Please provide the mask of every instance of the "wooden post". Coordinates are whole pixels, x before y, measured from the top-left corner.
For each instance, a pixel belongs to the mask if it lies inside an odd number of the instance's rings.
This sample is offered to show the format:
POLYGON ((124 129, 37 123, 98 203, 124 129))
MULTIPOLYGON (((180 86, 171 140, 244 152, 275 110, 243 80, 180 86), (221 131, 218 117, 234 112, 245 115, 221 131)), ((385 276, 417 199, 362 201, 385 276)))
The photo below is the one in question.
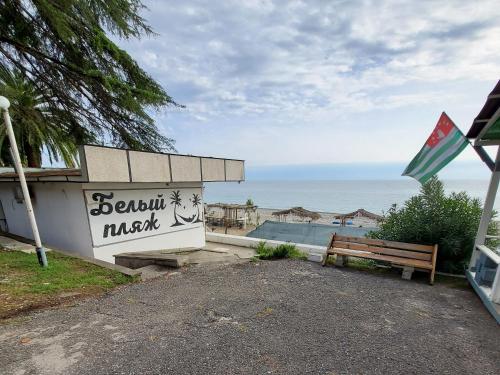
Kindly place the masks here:
POLYGON ((489 187, 485 201, 481 218, 471 258, 469 264, 469 269, 474 271, 475 264, 480 252, 477 248, 477 246, 484 245, 488 227, 490 222, 493 208, 500 180, 500 145, 497 150, 497 153, 495 161, 495 168, 491 175, 489 187))
POLYGON ((433 267, 430 274, 430 285, 433 285, 434 281, 436 264, 437 259, 438 245, 436 244, 435 243, 434 248, 432 254, 432 265, 433 267))
POLYGON ((487 166, 489 168, 491 172, 494 172, 495 168, 495 164, 486 151, 482 146, 476 145, 477 146, 472 146, 481 159, 487 166))

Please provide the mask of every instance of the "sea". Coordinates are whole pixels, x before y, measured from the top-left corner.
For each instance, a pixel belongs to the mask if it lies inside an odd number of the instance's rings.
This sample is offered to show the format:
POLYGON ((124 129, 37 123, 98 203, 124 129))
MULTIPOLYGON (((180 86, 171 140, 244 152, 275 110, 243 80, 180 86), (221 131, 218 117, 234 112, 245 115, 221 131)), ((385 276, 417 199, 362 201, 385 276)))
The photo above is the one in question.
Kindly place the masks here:
MULTIPOLYGON (((276 181, 270 180, 246 181, 239 183, 205 183, 204 199, 205 203, 238 203, 243 204, 250 198, 259 208, 272 208, 281 209, 300 206, 310 210, 325 212, 346 213, 362 208, 375 213, 382 214, 388 210, 392 204, 402 205, 408 198, 419 193, 420 185, 417 181, 410 179, 395 180, 336 180, 320 181, 316 180, 276 181)), ((489 182, 488 180, 443 180, 446 193, 464 191, 484 202, 489 182)), ((500 202, 496 202, 495 209, 500 211, 500 202)))

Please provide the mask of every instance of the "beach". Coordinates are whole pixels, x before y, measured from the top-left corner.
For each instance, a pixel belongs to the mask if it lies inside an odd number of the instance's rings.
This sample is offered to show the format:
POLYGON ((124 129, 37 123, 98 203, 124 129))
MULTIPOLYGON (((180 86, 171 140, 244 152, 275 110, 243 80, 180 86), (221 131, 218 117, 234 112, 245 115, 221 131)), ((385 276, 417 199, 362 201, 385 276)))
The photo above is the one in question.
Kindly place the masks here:
MULTIPOLYGON (((207 231, 240 235, 245 235, 267 220, 272 221, 279 221, 279 217, 272 215, 276 211, 299 206, 318 213, 321 217, 313 223, 336 226, 332 224, 338 214, 345 214, 363 208, 375 214, 383 216, 390 208, 394 204, 400 207, 412 196, 419 194, 420 184, 412 179, 403 179, 399 180, 345 180, 317 181, 313 180, 301 181, 246 181, 240 184, 208 183, 205 187, 203 197, 205 202, 209 204, 218 202, 243 204, 250 198, 258 208, 253 212, 249 212, 246 228, 228 228, 207 226, 207 231)), ((484 201, 488 180, 448 180, 443 182, 446 194, 454 192, 465 191, 471 196, 484 201)), ((352 223, 352 227, 377 227, 377 221, 357 216, 352 223)), ((292 223, 307 223, 310 219, 288 216, 285 220, 292 223)), ((500 210, 500 203, 496 202, 495 209, 500 210)))
MULTIPOLYGON (((247 216, 247 223, 245 228, 239 228, 235 227, 227 228, 207 225, 206 230, 210 232, 231 234, 244 236, 245 235, 266 221, 279 221, 279 217, 272 214, 282 210, 277 208, 258 208, 254 211, 248 211, 247 216)), ((320 215, 319 219, 312 221, 309 219, 290 215, 286 218, 286 222, 293 223, 306 223, 311 222, 319 224, 330 225, 333 227, 337 227, 340 225, 332 223, 339 214, 340 213, 328 212, 321 212, 316 212, 320 215)), ((373 228, 377 228, 377 221, 366 217, 353 217, 351 226, 356 227, 373 228)), ((221 214, 221 211, 216 213, 221 214)))

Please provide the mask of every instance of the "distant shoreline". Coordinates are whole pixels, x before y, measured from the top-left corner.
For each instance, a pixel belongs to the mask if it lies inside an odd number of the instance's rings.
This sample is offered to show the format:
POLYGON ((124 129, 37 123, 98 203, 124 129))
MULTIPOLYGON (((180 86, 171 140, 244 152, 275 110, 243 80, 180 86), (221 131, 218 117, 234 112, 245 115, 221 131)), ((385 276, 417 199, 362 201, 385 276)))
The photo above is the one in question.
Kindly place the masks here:
MULTIPOLYGON (((274 212, 283 210, 281 209, 265 208, 259 207, 254 211, 247 211, 247 221, 248 231, 251 228, 261 224, 265 221, 279 221, 279 217, 273 215, 274 212)), ((291 223, 310 223, 308 222, 319 224, 336 226, 333 222, 339 214, 333 212, 315 211, 321 216, 317 220, 289 215, 286 218, 286 222, 291 223)), ((377 228, 378 225, 377 221, 366 217, 353 217, 351 227, 377 228)), ((216 216, 222 217, 223 213, 222 210, 214 208, 209 211, 215 212, 216 216)), ((238 214, 238 217, 243 217, 243 209, 242 212, 238 214)))
MULTIPOLYGON (((419 184, 415 181, 406 180, 405 181, 381 181, 357 181, 306 181, 302 182, 294 181, 273 182, 269 181, 249 181, 245 184, 220 184, 216 185, 206 184, 204 191, 204 199, 206 203, 218 202, 243 204, 250 198, 260 208, 269 210, 288 209, 295 206, 301 206, 306 209, 327 214, 342 214, 354 211, 361 208, 379 215, 387 212, 394 203, 401 207, 411 197, 419 194, 419 184)), ((466 191, 470 196, 484 201, 488 185, 488 181, 478 181, 469 180, 460 182, 456 181, 445 183, 445 190, 446 194, 459 191, 466 191)), ((495 209, 500 210, 500 200, 495 203, 495 209)))

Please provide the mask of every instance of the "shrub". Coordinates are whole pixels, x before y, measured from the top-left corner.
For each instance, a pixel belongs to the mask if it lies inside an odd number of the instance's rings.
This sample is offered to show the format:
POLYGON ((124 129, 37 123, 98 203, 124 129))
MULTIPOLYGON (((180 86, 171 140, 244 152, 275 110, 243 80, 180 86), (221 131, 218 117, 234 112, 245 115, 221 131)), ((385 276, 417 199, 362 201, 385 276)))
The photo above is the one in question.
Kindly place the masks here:
MULTIPOLYGON (((454 273, 463 273, 468 263, 473 247, 482 211, 481 203, 479 199, 469 197, 466 192, 452 193, 448 196, 445 195, 442 182, 434 177, 421 186, 420 194, 412 197, 404 203, 403 207, 399 208, 394 204, 386 214, 379 230, 368 233, 367 237, 397 241, 432 245, 437 243, 439 247, 436 267, 439 271, 454 273)), ((496 234, 497 230, 492 222, 487 233, 496 234)))
POLYGON ((286 258, 307 260, 307 255, 296 248, 296 246, 292 244, 281 244, 274 248, 265 244, 267 243, 263 241, 259 243, 256 249, 257 254, 256 258, 265 260, 286 258))

